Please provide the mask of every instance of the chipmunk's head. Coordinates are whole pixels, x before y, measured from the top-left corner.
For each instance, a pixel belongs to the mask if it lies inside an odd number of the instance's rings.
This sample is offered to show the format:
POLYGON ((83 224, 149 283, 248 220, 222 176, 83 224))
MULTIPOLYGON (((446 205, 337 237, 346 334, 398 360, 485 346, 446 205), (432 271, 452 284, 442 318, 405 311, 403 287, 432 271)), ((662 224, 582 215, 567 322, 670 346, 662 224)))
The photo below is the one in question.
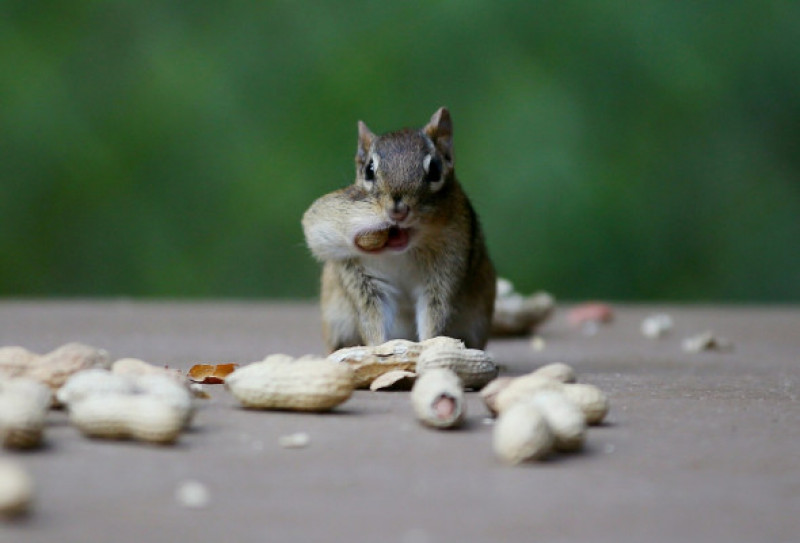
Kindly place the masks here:
POLYGON ((406 129, 377 136, 362 122, 358 123, 358 150, 356 156, 356 184, 382 209, 387 221, 400 230, 411 230, 433 220, 441 210, 443 202, 455 182, 452 149, 452 122, 447 108, 440 108, 425 127, 419 130, 406 129))

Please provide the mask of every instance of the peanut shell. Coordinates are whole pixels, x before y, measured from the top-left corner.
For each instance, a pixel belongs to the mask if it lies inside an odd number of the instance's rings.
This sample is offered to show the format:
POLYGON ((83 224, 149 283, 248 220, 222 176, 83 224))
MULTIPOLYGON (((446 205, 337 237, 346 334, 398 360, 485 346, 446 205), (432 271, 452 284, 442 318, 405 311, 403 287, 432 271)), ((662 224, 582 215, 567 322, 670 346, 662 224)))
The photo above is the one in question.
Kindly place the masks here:
POLYGON ((111 372, 117 374, 138 376, 143 375, 155 374, 168 376, 179 383, 185 383, 186 377, 178 370, 160 366, 154 365, 136 358, 124 358, 116 361, 111 365, 111 372))
POLYGON ((184 424, 184 420, 181 412, 158 398, 146 395, 106 394, 90 396, 70 406, 70 422, 86 435, 92 437, 116 439, 134 439, 148 442, 166 444, 176 441, 184 424))
POLYGON ((49 353, 41 356, 20 347, 7 347, 0 349, 0 376, 11 377, 29 377, 48 385, 51 389, 56 390, 66 381, 69 376, 82 370, 95 367, 109 368, 110 360, 107 352, 79 343, 70 343, 60 347, 49 353))
POLYGON ((189 424, 195 410, 191 392, 188 387, 186 381, 179 382, 170 374, 163 372, 154 372, 142 374, 136 373, 113 373, 107 370, 99 369, 92 369, 80 372, 72 376, 57 393, 59 401, 70 408, 88 398, 112 395, 125 396, 148 396, 154 398, 176 410, 180 417, 184 426, 189 424))
POLYGON ((263 361, 244 366, 229 374, 225 385, 238 400, 247 408, 326 412, 349 399, 354 389, 355 381, 353 370, 347 365, 337 364, 322 358, 289 361, 269 358, 263 361))
POLYGON ((364 346, 344 348, 337 351, 328 356, 328 360, 350 366, 354 372, 356 388, 368 388, 376 378, 388 372, 395 371, 412 371, 416 369, 417 361, 423 349, 418 343, 406 340, 398 339, 375 346, 364 346))
POLYGON ((493 449, 497 457, 505 463, 515 465, 527 460, 536 460, 545 458, 552 452, 555 442, 555 437, 540 410, 530 402, 518 402, 505 411, 501 413, 494 426, 493 433, 493 449))
POLYGON ((599 424, 608 412, 609 404, 607 397, 600 389, 592 385, 576 383, 562 383, 534 373, 514 379, 509 383, 493 397, 491 403, 484 398, 487 403, 487 407, 494 413, 501 413, 519 401, 527 399, 536 392, 542 390, 554 390, 563 393, 567 398, 578 406, 584 414, 587 424, 599 424))
POLYGON ((509 294, 497 296, 495 303, 491 326, 491 334, 498 336, 511 336, 528 334, 548 319, 555 308, 555 300, 549 293, 540 292, 530 296, 523 296, 513 292, 509 294))
POLYGON ((423 350, 434 349, 466 349, 464 342, 458 339, 446 336, 437 336, 425 340, 419 343, 423 350))
POLYGON ((450 369, 456 373, 462 381, 465 388, 480 389, 497 376, 499 371, 490 354, 477 349, 462 349, 428 348, 423 350, 417 362, 417 373, 421 374, 435 368, 445 368, 450 369))
POLYGON ((371 231, 365 232, 357 235, 355 239, 355 244, 360 248, 367 251, 377 250, 383 248, 386 244, 389 238, 389 229, 382 229, 384 230, 371 231))
POLYGON ((554 435, 556 450, 569 452, 579 450, 583 445, 586 433, 586 418, 578 406, 567 398, 563 392, 552 390, 541 390, 532 395, 530 401, 541 412, 554 435))
POLYGON ((604 392, 594 385, 579 383, 565 384, 562 391, 566 398, 577 405, 583 413, 586 419, 587 424, 592 425, 596 425, 602 422, 609 410, 609 402, 608 398, 604 392))
POLYGON ((33 484, 31 479, 27 472, 18 464, 9 460, 0 458, 0 518, 10 518, 20 516, 27 512, 33 500, 33 484))
POLYGON ((47 415, 53 398, 50 389, 45 385, 35 380, 24 378, 15 378, 0 382, 0 441, 4 447, 12 449, 27 449, 39 446, 42 440, 47 415))
POLYGON ((542 366, 533 372, 532 375, 544 377, 564 383, 574 383, 576 380, 576 376, 573 368, 566 364, 558 362, 542 366))
POLYGON ((416 379, 417 373, 403 370, 394 370, 383 374, 375 378, 370 384, 370 390, 374 391, 383 390, 410 390, 416 379))
POLYGON ((463 422, 465 412, 463 384, 455 372, 446 368, 435 368, 426 371, 418 377, 411 391, 410 397, 413 408, 417 417, 422 423, 435 428, 454 428, 463 422))

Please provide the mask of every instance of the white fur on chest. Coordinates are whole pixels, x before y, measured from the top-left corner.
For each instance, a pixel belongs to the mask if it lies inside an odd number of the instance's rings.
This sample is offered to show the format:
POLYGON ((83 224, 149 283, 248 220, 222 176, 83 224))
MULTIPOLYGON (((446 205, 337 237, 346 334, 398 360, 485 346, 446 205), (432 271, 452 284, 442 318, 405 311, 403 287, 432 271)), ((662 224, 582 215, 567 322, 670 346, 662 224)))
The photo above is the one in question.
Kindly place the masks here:
POLYGON ((387 339, 396 339, 400 338, 418 340, 418 321, 425 305, 421 299, 424 291, 423 274, 414 260, 407 252, 399 255, 384 255, 363 257, 362 263, 367 274, 375 278, 382 295, 385 331, 387 339))

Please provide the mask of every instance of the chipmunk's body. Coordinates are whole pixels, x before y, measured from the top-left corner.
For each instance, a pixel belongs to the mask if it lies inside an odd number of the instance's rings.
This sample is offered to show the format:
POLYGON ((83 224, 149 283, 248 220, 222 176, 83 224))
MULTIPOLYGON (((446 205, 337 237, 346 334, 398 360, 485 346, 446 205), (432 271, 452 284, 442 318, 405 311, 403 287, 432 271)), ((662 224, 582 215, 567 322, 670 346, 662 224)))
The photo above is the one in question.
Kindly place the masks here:
POLYGON ((452 131, 449 113, 442 107, 421 131, 403 130, 376 137, 363 123, 359 123, 359 144, 356 159, 356 180, 353 185, 319 198, 303 216, 303 226, 309 248, 318 259, 325 262, 322 278, 322 309, 325 341, 330 350, 361 344, 375 345, 396 337, 418 341, 444 334, 461 339, 470 347, 483 348, 487 340, 495 296, 495 273, 487 251, 477 216, 454 174, 452 156, 452 131))

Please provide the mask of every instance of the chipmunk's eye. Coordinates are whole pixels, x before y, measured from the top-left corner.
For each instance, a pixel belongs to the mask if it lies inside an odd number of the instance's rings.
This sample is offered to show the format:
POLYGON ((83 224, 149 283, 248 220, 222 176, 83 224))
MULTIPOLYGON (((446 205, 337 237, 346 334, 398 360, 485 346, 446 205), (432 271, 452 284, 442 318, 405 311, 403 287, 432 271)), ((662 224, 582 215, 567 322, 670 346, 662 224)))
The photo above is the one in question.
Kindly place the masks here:
POLYGON ((442 165, 441 161, 437 158, 431 158, 430 155, 426 159, 425 169, 426 173, 425 180, 432 183, 440 180, 442 175, 442 165))
POLYGON ((375 181, 375 168, 374 161, 370 160, 366 166, 364 172, 364 176, 365 180, 370 181, 375 181))

